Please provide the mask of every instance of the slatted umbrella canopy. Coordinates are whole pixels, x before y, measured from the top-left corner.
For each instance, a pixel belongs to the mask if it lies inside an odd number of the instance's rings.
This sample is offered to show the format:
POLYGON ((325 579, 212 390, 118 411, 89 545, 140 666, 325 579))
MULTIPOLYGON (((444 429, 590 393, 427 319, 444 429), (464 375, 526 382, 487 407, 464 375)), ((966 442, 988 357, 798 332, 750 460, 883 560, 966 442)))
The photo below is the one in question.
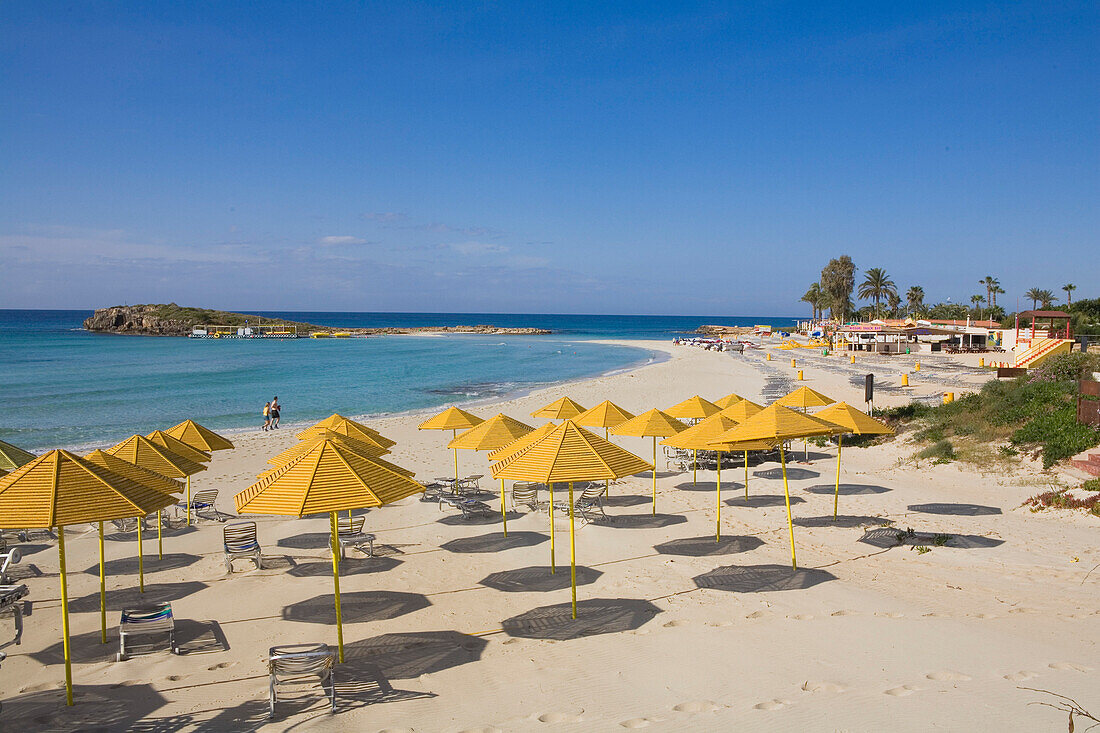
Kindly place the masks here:
POLYGON ((500 448, 491 451, 488 455, 489 461, 499 461, 520 452, 534 442, 544 437, 558 427, 555 423, 546 423, 500 448))
POLYGON ((723 408, 697 395, 691 397, 665 410, 667 414, 679 419, 702 419, 710 416, 720 411, 723 408))
POLYGON ((491 466, 491 473, 495 478, 541 482, 551 487, 550 511, 551 535, 551 566, 554 570, 553 492, 553 482, 569 483, 569 502, 572 605, 573 617, 576 618, 576 573, 573 484, 577 481, 613 480, 654 468, 651 464, 569 420, 565 420, 552 431, 523 450, 491 466))
POLYGON ((326 430, 332 430, 366 442, 372 442, 387 450, 395 446, 396 442, 386 437, 375 429, 339 414, 334 414, 297 434, 298 440, 304 440, 326 430))
POLYGON ((575 418, 585 412, 585 408, 581 405, 568 397, 563 397, 531 413, 532 417, 554 420, 562 420, 575 418))
POLYGON ((794 541, 793 522, 791 514, 789 491, 783 442, 791 439, 834 434, 843 429, 837 425, 777 404, 773 403, 734 428, 723 433, 715 438, 714 444, 723 443, 743 443, 753 441, 775 442, 779 447, 783 477, 792 562, 792 566, 797 570, 794 541))
POLYGON ((367 458, 334 441, 328 440, 319 443, 306 453, 236 495, 234 499, 238 513, 252 513, 302 517, 313 514, 329 513, 335 601, 338 636, 339 660, 343 662, 344 658, 339 580, 339 552, 337 512, 345 510, 374 507, 394 502, 423 491, 423 487, 411 478, 367 458))
MULTIPOLYGON (((175 502, 173 497, 115 473, 65 450, 54 450, 26 464, 0 479, 0 527, 57 528, 67 704, 73 705, 69 632, 64 529, 66 525, 99 522, 115 519, 144 516, 175 502)), ((105 610, 100 614, 105 624, 105 610)))
POLYGON ((843 434, 868 435, 882 435, 895 433, 893 429, 859 410, 843 402, 837 402, 815 413, 816 418, 829 421, 840 426, 843 430, 837 433, 837 442, 838 448, 836 478, 836 483, 834 497, 834 522, 838 514, 840 472, 843 434))
POLYGON ((389 451, 375 443, 364 441, 333 430, 326 429, 317 432, 293 445, 275 456, 267 460, 268 464, 278 467, 287 463, 313 448, 317 443, 329 440, 346 445, 358 453, 371 457, 379 457, 388 453, 389 451))
POLYGON ((180 440, 197 449, 208 452, 233 449, 234 445, 230 440, 191 419, 188 419, 164 431, 169 435, 180 440))
POLYGON ((9 472, 35 459, 36 455, 4 441, 0 440, 0 470, 9 472))
POLYGON ((775 404, 787 407, 796 408, 804 411, 810 408, 823 407, 834 403, 834 400, 821 393, 806 386, 802 386, 788 394, 776 400, 775 404))
POLYGON ((178 454, 151 441, 146 437, 136 434, 108 449, 106 452, 170 478, 179 478, 186 479, 187 524, 190 525, 191 491, 190 493, 191 476, 208 468, 204 464, 178 454))
MULTIPOLYGON (((441 412, 424 422, 418 425, 418 429, 425 430, 452 430, 452 438, 457 437, 459 429, 464 431, 474 427, 483 422, 482 418, 453 406, 441 412)), ((454 449, 455 487, 459 480, 458 450, 454 449)))
POLYGON ((719 399, 714 401, 714 404, 723 409, 725 409, 746 399, 735 393, 731 393, 719 399))
POLYGON ((748 418, 763 410, 762 406, 746 399, 742 399, 728 407, 723 408, 721 414, 739 423, 744 421, 748 418))
MULTIPOLYGON (((684 449, 699 450, 717 450, 710 444, 718 435, 734 427, 738 424, 735 420, 725 416, 722 412, 718 412, 688 428, 662 441, 662 445, 684 449)), ((721 480, 721 452, 717 454, 716 499, 716 536, 720 539, 721 504, 720 500, 721 480)))
POLYGON ((604 401, 576 416, 573 420, 576 424, 587 427, 603 428, 607 430, 635 417, 634 415, 609 400, 604 401))
POLYGON ((652 475, 652 492, 654 511, 655 512, 657 477, 656 473, 657 453, 657 438, 674 435, 686 429, 686 425, 678 419, 658 409, 651 409, 612 428, 610 432, 617 435, 632 437, 652 437, 652 447, 653 466, 652 475))
POLYGON ((146 436, 150 441, 172 452, 199 463, 206 463, 212 460, 210 453, 204 451, 196 448, 179 439, 172 436, 161 430, 156 430, 146 436))
POLYGON ((414 472, 397 465, 386 460, 369 450, 362 450, 363 443, 339 434, 334 434, 333 437, 306 440, 301 443, 307 447, 292 456, 286 456, 271 468, 264 471, 257 475, 257 479, 262 479, 278 471, 287 464, 292 462, 302 455, 310 451, 325 440, 335 443, 377 464, 394 472, 410 477, 415 476, 414 472))
MULTIPOLYGON (((509 445, 535 430, 530 426, 501 413, 458 435, 447 446, 453 449, 467 449, 477 451, 494 451, 509 445)), ((505 486, 503 477, 500 481, 500 490, 501 512, 504 536, 507 536, 507 523, 505 486)))

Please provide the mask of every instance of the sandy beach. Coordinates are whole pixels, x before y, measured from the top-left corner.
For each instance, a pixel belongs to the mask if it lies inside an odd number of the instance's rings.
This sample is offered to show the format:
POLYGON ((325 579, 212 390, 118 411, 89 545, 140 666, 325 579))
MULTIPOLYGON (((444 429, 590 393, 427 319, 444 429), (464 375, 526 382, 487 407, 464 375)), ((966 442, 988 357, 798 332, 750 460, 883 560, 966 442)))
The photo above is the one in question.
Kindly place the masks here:
MULTIPOLYGON (((568 520, 558 515, 558 573, 550 575, 548 517, 522 508, 510 515, 506 540, 498 518, 463 520, 458 511, 413 499, 366 513, 366 527, 378 536, 374 559, 349 550, 341 578, 347 663, 337 668, 338 712, 332 716, 319 694, 294 695, 269 722, 265 655, 274 643, 336 642, 326 517, 295 520, 256 516, 266 567, 240 561, 230 576, 224 571, 221 523, 206 520, 165 534, 163 560, 157 560, 155 534, 145 542, 145 601, 171 600, 184 654, 157 653, 116 663, 118 610, 138 600, 134 535, 114 531, 107 540, 110 643, 100 645, 95 531, 75 526, 67 532, 76 706, 64 707, 56 542, 43 533, 32 536, 14 576, 29 586, 32 608, 21 645, 9 647, 0 672, 3 730, 284 730, 444 731, 735 730, 790 731, 1065 730, 1065 714, 1033 703, 1052 700, 1023 686, 1058 692, 1097 710, 1096 668, 1100 668, 1100 573, 1096 518, 1067 512, 1034 514, 1019 505, 1051 481, 1036 465, 918 464, 905 434, 876 447, 844 449, 839 521, 831 521, 836 447, 791 450, 789 472, 800 570, 791 572, 779 465, 752 466, 746 500, 743 469, 722 471, 723 541, 715 543, 714 471, 676 472, 659 459, 657 513, 651 515, 648 473, 612 484, 605 522, 576 524, 580 619, 569 622, 568 520), (899 545, 892 530, 914 529, 913 541, 899 545), (945 546, 932 546, 941 533, 953 538, 945 546)), ((810 387, 861 408, 867 363, 803 350, 729 354, 656 342, 621 342, 668 353, 666 361, 470 409, 484 418, 502 412, 534 425, 531 411, 565 394, 588 407, 607 398, 634 412, 671 405, 696 393, 713 400, 732 391, 762 403, 798 387, 796 367, 810 387)), ((897 376, 877 379, 876 406, 977 389, 989 374, 959 360, 934 354, 914 373, 914 357, 878 357, 897 376)), ((233 495, 251 484, 267 459, 296 442, 293 429, 234 435, 236 450, 215 453, 209 470, 194 478, 194 489, 217 488, 219 510, 233 514, 233 495)), ((424 416, 410 413, 370 423, 398 444, 386 458, 428 479, 453 473, 448 433, 415 429, 424 416)), ((462 474, 486 474, 481 486, 495 492, 484 454, 461 453, 462 474)), ((650 439, 613 438, 616 443, 649 460, 650 439)))

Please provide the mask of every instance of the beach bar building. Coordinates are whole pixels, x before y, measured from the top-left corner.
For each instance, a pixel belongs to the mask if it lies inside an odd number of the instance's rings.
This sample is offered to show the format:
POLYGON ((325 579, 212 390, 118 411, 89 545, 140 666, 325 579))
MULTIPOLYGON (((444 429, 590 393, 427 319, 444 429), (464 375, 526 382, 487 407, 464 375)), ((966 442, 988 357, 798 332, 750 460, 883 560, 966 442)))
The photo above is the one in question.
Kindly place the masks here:
POLYGON ((247 324, 243 326, 217 325, 198 325, 193 327, 189 338, 298 338, 297 326, 285 324, 261 324, 251 325, 247 324))

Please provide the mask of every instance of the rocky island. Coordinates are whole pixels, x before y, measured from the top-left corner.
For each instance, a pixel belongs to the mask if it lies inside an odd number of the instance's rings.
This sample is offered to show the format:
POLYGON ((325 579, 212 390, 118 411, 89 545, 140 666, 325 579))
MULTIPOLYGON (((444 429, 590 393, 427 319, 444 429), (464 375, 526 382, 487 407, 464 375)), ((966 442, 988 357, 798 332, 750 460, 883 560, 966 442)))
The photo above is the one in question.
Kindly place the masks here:
POLYGON ((483 324, 479 325, 363 328, 322 326, 307 323, 272 319, 260 316, 200 308, 183 307, 173 303, 114 306, 95 310, 83 323, 84 329, 95 332, 132 335, 163 336, 189 336, 196 326, 215 326, 239 328, 248 326, 274 325, 295 327, 298 336, 338 332, 342 335, 365 335, 433 333, 464 333, 498 335, 544 335, 552 332, 545 329, 518 327, 501 327, 483 324))

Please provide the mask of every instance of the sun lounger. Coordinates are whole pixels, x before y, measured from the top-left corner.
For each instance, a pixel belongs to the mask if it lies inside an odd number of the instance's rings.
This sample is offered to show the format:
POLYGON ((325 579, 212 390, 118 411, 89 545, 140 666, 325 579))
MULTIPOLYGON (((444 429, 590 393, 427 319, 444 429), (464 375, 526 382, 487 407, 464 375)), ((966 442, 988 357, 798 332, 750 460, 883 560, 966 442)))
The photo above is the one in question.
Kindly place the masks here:
POLYGON ((331 700, 331 711, 335 713, 336 699, 334 676, 335 653, 327 644, 298 644, 270 647, 268 661, 270 718, 275 716, 275 705, 278 700, 277 688, 281 685, 309 683, 317 683, 331 700))
POLYGON ((354 547, 362 550, 362 545, 366 544, 369 549, 365 552, 369 557, 373 557, 373 545, 376 535, 363 532, 365 517, 360 516, 356 517, 339 517, 337 523, 337 533, 340 550, 340 558, 344 560, 346 547, 354 547))
POLYGON ((448 504, 461 510, 463 514, 463 519, 468 519, 476 515, 495 516, 497 511, 486 503, 479 500, 453 495, 441 495, 440 500, 441 508, 443 504, 448 504))
POLYGON ((257 569, 262 569, 262 551, 257 538, 257 530, 255 521, 237 521, 225 525, 223 529, 223 541, 227 573, 233 573, 232 560, 239 558, 252 559, 257 569))
MULTIPOLYGON (((602 502, 606 492, 606 486, 602 483, 591 483, 577 496, 576 491, 577 485, 574 486, 574 509, 587 521, 593 521, 592 511, 598 510, 602 518, 607 518, 602 502)), ((555 508, 566 513, 569 508, 568 501, 555 503, 555 508)))
POLYGON ((439 481, 432 481, 428 482, 419 482, 424 487, 424 491, 420 497, 420 501, 425 502, 438 502, 440 493, 445 489, 445 485, 439 481))
POLYGON ((462 494, 480 493, 481 490, 479 481, 484 475, 471 475, 458 480, 455 486, 455 493, 462 494))
POLYGON ((140 646, 143 650, 150 651, 155 645, 158 637, 167 637, 170 652, 178 655, 178 648, 175 644, 174 635, 174 619, 170 602, 163 602, 135 608, 123 610, 119 626, 120 648, 116 658, 120 662, 129 658, 135 647, 140 646), (148 637, 154 637, 154 641, 149 641, 148 637))
POLYGON ((0 555, 0 585, 6 585, 10 582, 7 574, 10 566, 19 563, 21 559, 21 551, 17 548, 13 548, 0 555))
POLYGON ((537 511, 539 507, 538 496, 538 492, 540 484, 528 482, 514 482, 512 489, 512 504, 513 508, 519 505, 527 505, 533 511, 537 511))
POLYGON ((0 615, 13 614, 15 626, 15 637, 12 643, 20 645, 23 628, 22 618, 23 606, 22 598, 30 594, 26 584, 16 584, 14 585, 0 585, 0 615))
MULTIPOLYGON (((197 516, 202 516, 202 512, 206 511, 209 518, 219 521, 225 521, 222 514, 216 510, 215 504, 218 493, 218 489, 206 489, 195 492, 191 497, 190 506, 191 511, 197 516)), ((177 508, 181 511, 186 511, 188 505, 186 501, 177 504, 177 508)))

